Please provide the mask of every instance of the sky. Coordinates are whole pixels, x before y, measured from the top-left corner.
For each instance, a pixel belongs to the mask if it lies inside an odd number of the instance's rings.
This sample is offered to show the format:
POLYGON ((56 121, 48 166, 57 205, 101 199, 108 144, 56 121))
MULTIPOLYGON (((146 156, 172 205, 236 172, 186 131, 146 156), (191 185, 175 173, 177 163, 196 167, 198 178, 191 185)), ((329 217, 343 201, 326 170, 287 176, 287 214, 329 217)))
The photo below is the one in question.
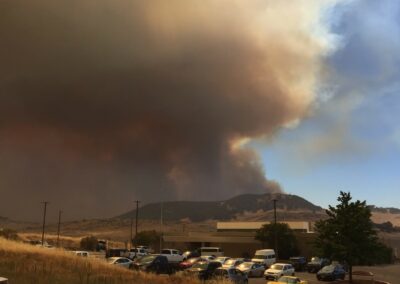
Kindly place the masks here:
POLYGON ((340 47, 327 58, 328 64, 335 75, 328 78, 324 88, 330 92, 329 99, 319 104, 314 111, 313 115, 305 119, 295 128, 283 130, 266 145, 261 143, 254 143, 261 153, 269 177, 278 180, 286 192, 299 195, 326 208, 330 204, 335 204, 339 191, 350 191, 355 199, 366 200, 370 204, 385 207, 400 207, 400 142, 399 138, 400 104, 400 3, 396 1, 353 1, 337 5, 331 15, 332 31, 340 37, 340 47))
POLYGON ((0 2, 0 141, 0 216, 24 220, 40 220, 42 200, 50 201, 50 211, 64 210, 66 219, 111 217, 129 210, 137 199, 145 203, 167 200, 222 200, 244 193, 284 192, 296 194, 324 207, 335 202, 340 190, 351 191, 355 197, 376 205, 400 207, 398 196, 400 182, 398 177, 400 144, 399 114, 400 42, 400 4, 396 1, 351 0, 247 1, 220 0, 190 1, 185 0, 113 1, 43 0, 33 1, 5 0, 0 2))

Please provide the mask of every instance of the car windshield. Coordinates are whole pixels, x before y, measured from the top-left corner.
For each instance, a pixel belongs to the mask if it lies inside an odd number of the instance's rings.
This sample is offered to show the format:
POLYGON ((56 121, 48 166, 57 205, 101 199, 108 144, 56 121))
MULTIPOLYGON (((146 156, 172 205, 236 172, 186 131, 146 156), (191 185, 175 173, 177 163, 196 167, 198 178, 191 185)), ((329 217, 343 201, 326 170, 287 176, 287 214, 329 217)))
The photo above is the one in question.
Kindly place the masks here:
POLYGON ((234 264, 236 260, 234 259, 230 259, 226 261, 225 264, 228 265, 233 265, 234 264))
POLYGON ((107 261, 109 263, 113 263, 117 258, 108 258, 107 261))
POLYGON ((267 256, 265 255, 256 255, 252 258, 257 259, 267 259, 267 256))
POLYGON ((250 267, 254 264, 250 262, 246 262, 241 264, 238 266, 239 269, 243 269, 252 268, 250 267))
POLYGON ((333 265, 328 265, 330 266, 326 266, 321 269, 321 272, 333 272, 335 268, 335 266, 333 265))
POLYGON ((283 269, 283 265, 275 264, 270 267, 272 269, 278 270, 282 270, 283 269))
POLYGON ((138 263, 140 264, 149 263, 153 261, 156 257, 155 255, 147 255, 149 256, 145 256, 139 259, 138 258, 138 263))
POLYGON ((313 257, 311 260, 311 262, 319 262, 320 260, 320 258, 318 257, 313 257))
POLYGON ((192 267, 192 268, 196 269, 200 268, 198 269, 207 269, 208 263, 206 262, 197 262, 199 263, 195 263, 192 267))
POLYGON ((214 260, 218 261, 222 261, 223 263, 226 259, 226 257, 218 257, 214 260))
POLYGON ((278 282, 279 282, 291 284, 295 284, 299 283, 298 279, 296 278, 292 278, 284 276, 280 278, 279 277, 278 282))

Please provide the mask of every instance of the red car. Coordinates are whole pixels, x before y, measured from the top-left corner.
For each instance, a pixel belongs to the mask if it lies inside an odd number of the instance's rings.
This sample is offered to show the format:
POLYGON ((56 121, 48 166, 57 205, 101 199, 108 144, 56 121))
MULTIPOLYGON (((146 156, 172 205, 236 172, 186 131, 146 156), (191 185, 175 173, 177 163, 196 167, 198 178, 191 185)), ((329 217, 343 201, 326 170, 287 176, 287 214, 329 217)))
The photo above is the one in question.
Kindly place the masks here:
POLYGON ((194 257, 196 258, 191 258, 180 263, 179 264, 179 268, 183 270, 187 269, 188 268, 193 267, 191 266, 202 259, 199 257, 194 257))

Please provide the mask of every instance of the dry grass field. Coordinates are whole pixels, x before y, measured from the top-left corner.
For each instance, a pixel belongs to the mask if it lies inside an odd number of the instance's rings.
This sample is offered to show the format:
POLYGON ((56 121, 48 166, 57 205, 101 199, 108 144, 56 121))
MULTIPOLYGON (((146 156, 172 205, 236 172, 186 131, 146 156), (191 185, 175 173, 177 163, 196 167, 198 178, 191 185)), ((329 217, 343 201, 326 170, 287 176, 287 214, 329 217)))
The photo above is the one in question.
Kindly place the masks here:
POLYGON ((0 276, 8 278, 10 283, 27 284, 69 284, 73 283, 82 284, 108 284, 127 283, 150 284, 155 283, 159 284, 174 283, 181 284, 185 283, 190 284, 199 284, 199 280, 185 278, 181 276, 160 276, 149 274, 138 273, 130 270, 109 265, 105 262, 101 260, 80 258, 65 251, 57 249, 47 249, 0 238, 0 276))

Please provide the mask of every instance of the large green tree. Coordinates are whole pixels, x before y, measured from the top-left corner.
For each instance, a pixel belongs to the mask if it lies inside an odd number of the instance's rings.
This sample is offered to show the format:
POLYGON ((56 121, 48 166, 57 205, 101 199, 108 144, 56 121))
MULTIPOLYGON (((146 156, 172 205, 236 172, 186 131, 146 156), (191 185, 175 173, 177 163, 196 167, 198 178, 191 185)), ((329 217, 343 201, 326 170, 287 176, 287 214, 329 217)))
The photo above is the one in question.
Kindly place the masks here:
POLYGON ((154 246, 158 245, 160 241, 161 234, 154 230, 150 230, 148 231, 144 231, 138 232, 137 237, 136 235, 132 242, 138 244, 136 245, 154 246))
POLYGON ((351 283, 352 281, 352 269, 353 265, 361 264, 366 262, 366 260, 372 260, 378 256, 382 247, 378 240, 377 234, 373 227, 370 210, 367 206, 365 201, 362 202, 358 200, 353 203, 351 193, 341 192, 338 198, 338 203, 336 207, 330 206, 326 212, 328 216, 327 220, 322 220, 316 223, 316 231, 318 235, 315 242, 316 246, 324 256, 329 257, 335 260, 346 262, 349 268, 349 277, 351 283))
POLYGON ((298 255, 298 250, 295 236, 293 232, 286 223, 281 223, 271 224, 267 224, 260 228, 256 233, 255 239, 261 241, 265 245, 271 248, 275 248, 275 233, 276 231, 277 251, 278 257, 282 259, 287 259, 291 256, 298 255))

